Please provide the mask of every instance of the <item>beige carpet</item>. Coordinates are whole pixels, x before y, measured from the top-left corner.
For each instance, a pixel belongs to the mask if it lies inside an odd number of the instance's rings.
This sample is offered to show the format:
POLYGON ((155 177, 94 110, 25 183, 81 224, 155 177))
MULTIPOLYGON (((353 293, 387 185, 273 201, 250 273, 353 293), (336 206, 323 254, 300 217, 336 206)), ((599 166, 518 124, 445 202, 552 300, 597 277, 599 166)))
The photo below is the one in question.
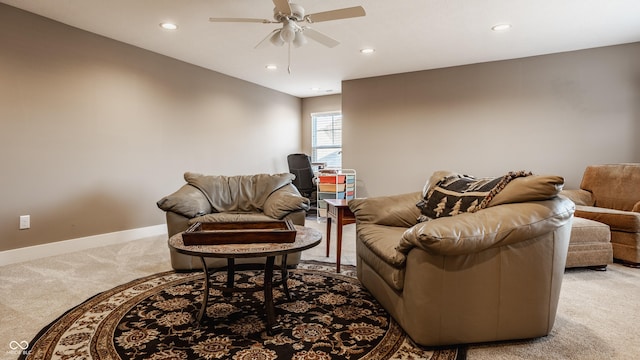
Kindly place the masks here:
MULTIPOLYGON (((337 243, 336 238, 337 236, 335 222, 332 222, 329 257, 326 257, 326 218, 319 218, 318 220, 314 219, 308 219, 306 222, 306 226, 315 228, 323 233, 323 242, 318 246, 303 252, 301 258, 303 260, 311 260, 335 263, 337 254, 336 245, 337 243)), ((355 242, 355 224, 351 224, 343 226, 343 242, 341 254, 341 264, 348 265, 356 265, 355 242)))
MULTIPOLYGON (((17 352, 9 348, 9 343, 29 341, 44 327, 71 308, 98 293, 138 278, 171 269, 165 237, 159 236, 120 244, 1 267, 0 274, 0 359, 17 359, 17 352)), ((565 273, 557 319, 552 334, 547 337, 529 341, 470 346, 467 355, 468 359, 630 359, 640 358, 640 269, 632 269, 613 263, 606 272, 577 269, 569 270, 565 273)), ((355 265, 355 225, 346 225, 344 231, 342 263, 355 265)), ((335 261, 335 229, 332 235, 331 258, 325 258, 325 243, 304 253, 303 260, 335 261)), ((307 225, 324 231, 326 223, 308 219, 307 225)))

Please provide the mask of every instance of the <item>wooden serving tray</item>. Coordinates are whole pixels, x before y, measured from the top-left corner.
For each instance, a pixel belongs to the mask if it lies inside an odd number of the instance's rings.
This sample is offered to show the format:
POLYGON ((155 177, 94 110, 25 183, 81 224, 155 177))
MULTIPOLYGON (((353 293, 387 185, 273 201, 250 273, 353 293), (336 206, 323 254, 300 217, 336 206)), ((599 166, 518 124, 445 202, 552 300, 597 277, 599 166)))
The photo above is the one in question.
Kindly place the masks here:
POLYGON ((184 245, 205 245, 228 244, 267 243, 291 243, 295 242, 296 232, 294 225, 289 219, 278 221, 257 221, 235 222, 198 222, 189 227, 182 235, 184 245))

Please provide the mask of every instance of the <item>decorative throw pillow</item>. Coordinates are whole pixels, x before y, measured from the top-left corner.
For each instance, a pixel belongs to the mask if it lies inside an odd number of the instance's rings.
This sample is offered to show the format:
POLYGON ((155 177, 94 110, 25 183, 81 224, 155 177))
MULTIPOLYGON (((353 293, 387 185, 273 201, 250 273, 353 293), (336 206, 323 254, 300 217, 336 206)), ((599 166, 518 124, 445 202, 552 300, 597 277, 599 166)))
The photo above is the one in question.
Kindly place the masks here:
POLYGON ((476 178, 472 176, 457 174, 449 175, 444 177, 432 186, 428 191, 425 197, 415 205, 420 209, 422 214, 417 221, 424 221, 437 218, 456 215, 467 212, 475 212, 486 207, 496 194, 500 192, 510 181, 518 177, 530 176, 532 172, 519 171, 517 172, 510 172, 504 176, 493 178, 476 178))

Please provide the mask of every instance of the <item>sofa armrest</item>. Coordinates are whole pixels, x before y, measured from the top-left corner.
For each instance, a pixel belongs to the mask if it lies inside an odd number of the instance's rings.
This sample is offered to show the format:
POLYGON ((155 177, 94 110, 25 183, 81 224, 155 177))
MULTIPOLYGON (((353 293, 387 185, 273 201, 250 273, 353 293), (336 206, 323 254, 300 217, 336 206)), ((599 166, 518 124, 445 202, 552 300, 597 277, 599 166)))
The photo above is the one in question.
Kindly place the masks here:
POLYGON ((639 201, 633 206, 632 211, 635 212, 640 212, 640 201, 639 201))
POLYGON ((195 187, 187 184, 185 184, 175 192, 169 195, 164 197, 156 203, 161 210, 173 212, 180 215, 190 218, 213 212, 211 205, 204 194, 195 187))
POLYGON ((415 225, 420 214, 420 209, 415 205, 422 197, 421 192, 414 192, 405 194, 366 198, 357 198, 349 201, 348 205, 350 209, 356 217, 357 222, 364 223, 371 223, 381 225, 403 227, 409 227, 415 225))
POLYGON ((559 193, 573 201, 576 205, 589 206, 594 206, 594 200, 591 192, 581 189, 572 189, 568 190, 563 190, 559 193))
POLYGON ((506 204, 484 209, 474 213, 466 213, 450 217, 440 218, 417 224, 405 232, 396 250, 406 254, 414 247, 420 248, 432 254, 445 255, 460 255, 478 252, 491 248, 508 245, 532 239, 555 230, 571 221, 575 208, 574 203, 565 198, 557 197, 550 200, 531 202, 506 204))
POLYGON ((608 225, 612 232, 636 233, 640 232, 640 212, 627 211, 591 206, 576 206, 575 216, 588 219, 608 225))
POLYGON ((293 184, 288 184, 275 191, 268 196, 264 203, 264 206, 262 210, 265 215, 277 219, 281 219, 288 215, 289 213, 303 210, 308 211, 310 207, 310 201, 306 198, 300 195, 300 194, 293 184))

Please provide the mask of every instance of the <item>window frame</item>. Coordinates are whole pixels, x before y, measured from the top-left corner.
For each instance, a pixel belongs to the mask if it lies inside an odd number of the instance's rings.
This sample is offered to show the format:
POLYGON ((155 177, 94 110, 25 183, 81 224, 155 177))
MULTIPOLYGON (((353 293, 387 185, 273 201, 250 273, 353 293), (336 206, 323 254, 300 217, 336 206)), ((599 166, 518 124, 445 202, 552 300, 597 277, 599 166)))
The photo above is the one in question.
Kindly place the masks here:
POLYGON ((311 114, 311 161, 314 163, 319 163, 318 154, 318 150, 335 149, 339 151, 339 163, 327 163, 327 168, 342 168, 342 154, 343 148, 342 139, 343 117, 341 110, 334 110, 336 111, 316 112, 311 114), (331 133, 331 137, 334 140, 332 144, 326 145, 317 145, 318 135, 318 118, 322 118, 331 117, 330 121, 332 126, 331 133), (335 144, 336 131, 339 134, 339 144, 335 144), (335 127, 335 122, 339 122, 339 128, 335 127))

